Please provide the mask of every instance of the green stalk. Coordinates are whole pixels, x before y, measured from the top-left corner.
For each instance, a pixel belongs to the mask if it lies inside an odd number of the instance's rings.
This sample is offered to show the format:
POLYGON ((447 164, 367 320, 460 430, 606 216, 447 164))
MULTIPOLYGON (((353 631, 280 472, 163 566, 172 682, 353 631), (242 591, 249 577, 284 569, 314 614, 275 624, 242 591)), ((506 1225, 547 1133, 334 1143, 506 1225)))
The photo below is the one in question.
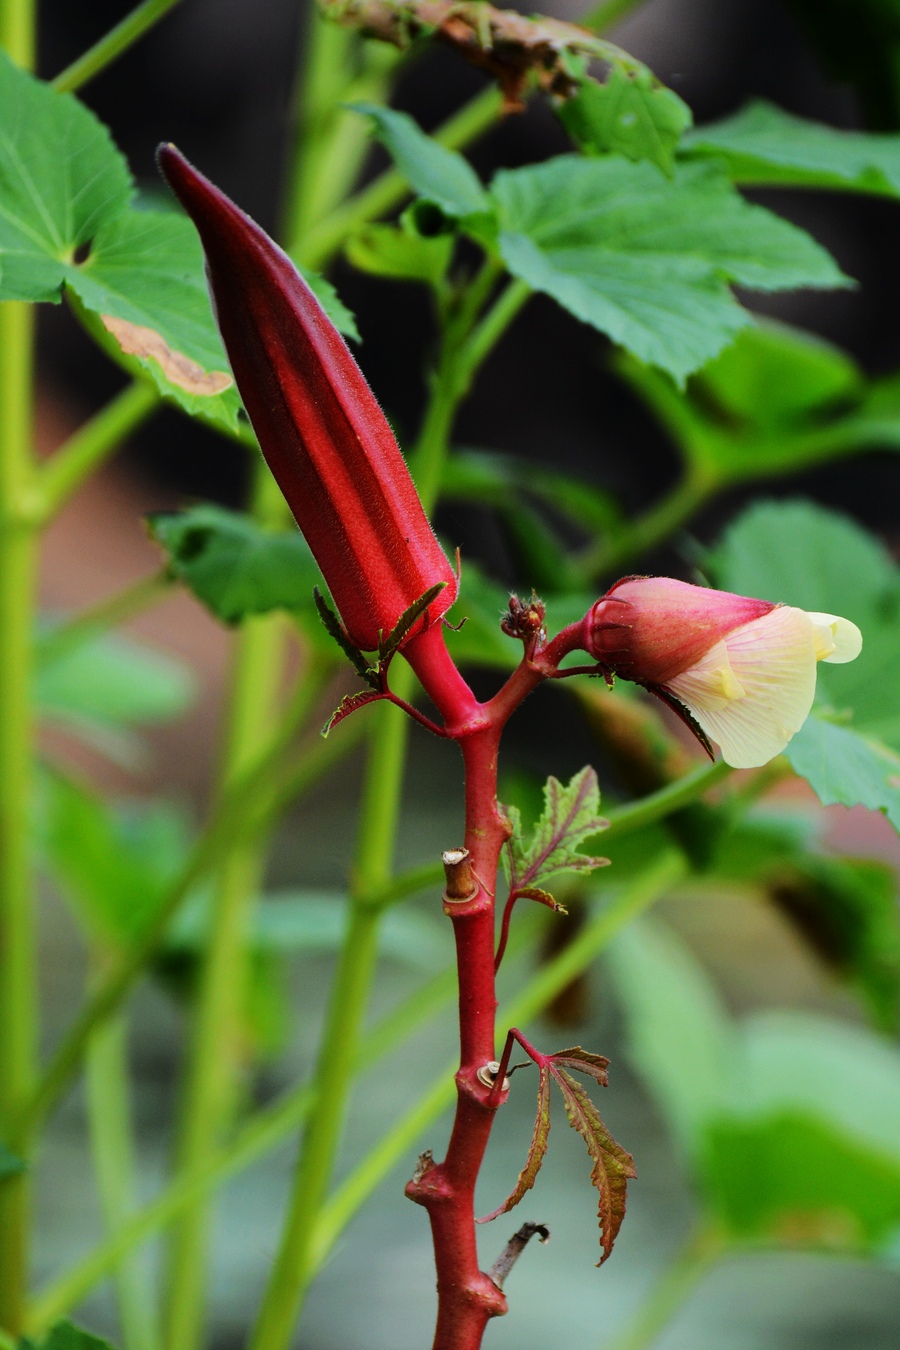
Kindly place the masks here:
POLYGON ((644 1301, 635 1319, 625 1331, 610 1342, 604 1342, 603 1350, 650 1350, 675 1315, 682 1307, 705 1275, 727 1250, 726 1239, 717 1226, 707 1220, 700 1222, 690 1235, 673 1262, 644 1301))
POLYGON ((81 427, 56 451, 41 469, 37 478, 41 518, 44 523, 51 521, 81 486, 118 447, 126 437, 140 426, 161 403, 160 395, 149 383, 137 380, 127 387, 81 427))
POLYGON ((689 466, 684 477, 669 494, 613 537, 609 543, 591 550, 575 562, 578 579, 585 583, 595 583, 606 577, 621 572, 635 559, 662 545, 708 501, 718 486, 707 473, 689 466))
MULTIPOLYGON (((109 1021, 91 1041, 86 1064, 87 1101, 94 1166, 109 1240, 115 1241, 136 1210, 134 1150, 127 1061, 126 1026, 122 1017, 109 1021)), ((114 1268, 120 1319, 125 1350, 157 1350, 158 1343, 145 1273, 134 1255, 123 1255, 114 1268)))
MULTIPOLYGON (((356 1054, 376 960, 380 911, 366 901, 369 893, 385 886, 390 879, 408 732, 408 718, 394 706, 371 710, 380 715, 371 740, 352 877, 350 923, 333 984, 314 1080, 316 1108, 304 1136, 281 1243, 250 1343, 252 1350, 280 1350, 288 1345, 315 1268, 312 1259, 312 1239, 316 1220, 328 1188, 340 1139, 356 1054)), ((408 697, 413 681, 405 666, 394 684, 401 697, 408 697)))
MULTIPOLYGON (((362 724, 358 721, 327 740, 318 739, 291 765, 285 765, 286 738, 279 736, 220 802, 163 902, 153 925, 136 945, 91 996, 17 1116, 17 1129, 25 1131, 35 1129, 72 1077, 95 1030, 119 1008, 160 947, 174 915, 192 889, 229 851, 266 828, 269 822, 356 745, 362 734, 362 724)), ((291 740, 297 729, 291 726, 291 740)))
POLYGON ((720 759, 714 763, 703 763, 697 768, 645 797, 606 812, 610 827, 600 837, 604 843, 610 839, 620 837, 666 818, 682 808, 704 796, 708 790, 733 773, 732 767, 720 759))
MULTIPOLYGON (((331 213, 327 218, 312 228, 300 244, 295 255, 304 266, 320 270, 337 254, 348 237, 362 226, 396 208, 410 192, 404 177, 395 169, 388 169, 331 213)), ((440 143, 452 149, 458 149, 468 144, 486 131, 498 118, 501 105, 500 94, 492 85, 473 99, 443 124, 433 135, 440 143)))
POLYGON ((136 8, 79 58, 55 77, 52 84, 58 91, 67 92, 80 88, 121 55, 138 40, 177 4, 180 0, 144 0, 136 8))
MULTIPOLYGON (((35 1069, 37 1011, 34 948, 32 878, 29 851, 33 738, 31 693, 37 542, 29 510, 34 468, 32 437, 33 317, 31 306, 8 302, 0 305, 0 669, 3 675, 3 695, 0 699, 0 1138, 15 1151, 25 1143, 12 1126, 30 1089, 35 1069)), ((28 1269, 29 1191, 27 1173, 20 1172, 0 1180, 0 1328, 15 1338, 21 1329, 28 1269)), ((14 62, 29 70, 34 64, 36 24, 33 0, 0 0, 0 44, 14 62)))
MULTIPOLYGON (((0 306, 0 666, 4 688, 0 704, 0 1138, 15 1153, 28 1143, 15 1128, 16 1118, 32 1086, 35 1069, 37 1015, 33 921, 33 882, 30 853, 33 740, 32 680, 37 538, 28 508, 33 476, 31 432, 32 380, 32 314, 29 306, 7 302, 0 306)), ((27 1275, 29 1188, 26 1171, 0 1179, 0 1326, 14 1336, 20 1332, 27 1275)), ((8 37, 18 9, 4 8, 4 36, 8 37)))
POLYGON ((294 98, 294 136, 304 150, 295 160, 286 195, 282 233, 290 253, 302 252, 306 233, 337 207, 353 185, 370 142, 367 120, 342 105, 357 101, 384 101, 389 76, 401 54, 383 44, 362 42, 359 34, 324 18, 316 3, 310 6, 303 41, 305 62, 294 98))
MULTIPOLYGON (((214 1149, 233 1111, 242 1059, 241 1047, 246 988, 246 938, 252 906, 261 886, 268 838, 264 833, 227 852, 218 874, 213 900, 208 942, 194 1015, 190 1054, 176 1154, 176 1173, 191 1173, 214 1149)), ((282 673, 286 631, 284 615, 276 614, 246 619, 236 640, 220 786, 221 796, 262 753, 272 737, 282 673)), ((173 1234, 169 1250, 166 1343, 168 1350, 194 1350, 203 1336, 210 1213, 204 1196, 187 1212, 173 1234)), ((254 517, 264 523, 280 522, 287 508, 265 465, 259 460, 254 517)))

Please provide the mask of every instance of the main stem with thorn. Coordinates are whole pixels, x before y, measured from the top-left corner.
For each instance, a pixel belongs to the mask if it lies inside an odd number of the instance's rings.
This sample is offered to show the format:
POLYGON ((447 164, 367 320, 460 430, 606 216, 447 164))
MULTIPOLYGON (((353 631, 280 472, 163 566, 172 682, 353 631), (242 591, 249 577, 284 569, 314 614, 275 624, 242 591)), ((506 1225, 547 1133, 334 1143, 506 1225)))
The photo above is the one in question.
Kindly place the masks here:
POLYGON ((457 1092, 456 1114, 445 1159, 437 1163, 425 1154, 405 1194, 427 1210, 431 1224, 437 1274, 438 1314, 433 1350, 479 1350, 488 1320, 507 1311, 506 1298, 498 1284, 479 1267, 476 1240, 474 1191, 496 1112, 506 1099, 506 1085, 495 1086, 489 1068, 495 1060, 495 895, 499 858, 511 829, 497 802, 497 768, 500 737, 508 717, 538 683, 557 674, 560 660, 577 645, 581 625, 573 625, 544 647, 530 650, 500 692, 485 705, 478 702, 447 652, 441 626, 433 626, 410 641, 403 652, 444 721, 444 733, 459 743, 465 767, 465 860, 452 853, 444 908, 454 925, 459 985, 460 1064, 455 1077, 457 1092), (460 885, 459 872, 465 867, 465 881, 460 885))

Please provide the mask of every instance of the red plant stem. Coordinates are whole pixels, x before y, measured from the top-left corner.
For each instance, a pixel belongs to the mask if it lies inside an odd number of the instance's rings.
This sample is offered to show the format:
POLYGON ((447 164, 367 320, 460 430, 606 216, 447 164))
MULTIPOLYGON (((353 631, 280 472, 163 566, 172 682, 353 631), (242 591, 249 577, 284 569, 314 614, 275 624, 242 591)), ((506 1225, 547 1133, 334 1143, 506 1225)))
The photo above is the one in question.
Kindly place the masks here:
POLYGON ((465 843, 478 889, 463 901, 445 899, 445 910, 454 924, 459 980, 460 1064, 456 1077, 457 1108, 446 1157, 436 1164, 426 1155, 405 1193, 428 1210, 434 1245, 438 1293, 438 1315, 433 1350, 479 1350, 488 1320, 507 1311, 505 1294, 479 1267, 476 1241, 474 1191, 496 1112, 506 1099, 503 1083, 477 1077, 495 1057, 495 891, 500 852, 511 828, 496 802, 499 739, 508 717, 534 687, 555 671, 556 664, 576 642, 575 630, 567 630, 539 653, 526 658, 497 695, 485 705, 478 702, 448 654, 440 625, 433 625, 408 643, 403 652, 445 722, 445 733, 459 743, 465 766, 465 843))

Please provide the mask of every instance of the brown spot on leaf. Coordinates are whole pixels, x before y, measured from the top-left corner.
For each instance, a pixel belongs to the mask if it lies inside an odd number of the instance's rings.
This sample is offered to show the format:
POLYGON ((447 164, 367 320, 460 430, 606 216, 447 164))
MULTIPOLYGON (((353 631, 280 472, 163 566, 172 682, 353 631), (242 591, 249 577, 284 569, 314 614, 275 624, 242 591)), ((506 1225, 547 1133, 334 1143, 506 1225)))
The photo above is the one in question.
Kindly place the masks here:
POLYGON ((183 353, 171 348, 158 331, 109 315, 102 315, 101 320, 126 354, 157 361, 169 382, 195 395, 212 396, 220 394, 233 384, 233 377, 228 372, 208 371, 183 353))

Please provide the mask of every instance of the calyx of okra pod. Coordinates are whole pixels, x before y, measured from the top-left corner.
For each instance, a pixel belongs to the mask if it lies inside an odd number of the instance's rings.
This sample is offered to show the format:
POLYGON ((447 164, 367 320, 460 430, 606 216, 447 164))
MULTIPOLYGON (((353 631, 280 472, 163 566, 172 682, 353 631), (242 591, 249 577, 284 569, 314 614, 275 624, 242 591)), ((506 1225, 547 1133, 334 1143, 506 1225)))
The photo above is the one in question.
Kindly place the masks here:
POLYGON ((348 347, 289 257, 246 215, 169 144, 157 151, 161 172, 195 224, 205 252, 209 283, 220 332, 241 397, 265 458, 317 560, 353 645, 372 652, 424 593, 440 588, 400 645, 448 611, 457 595, 457 578, 428 521, 393 432, 348 347))
POLYGON ((583 624, 582 645, 608 677, 617 676, 641 684, 675 708, 709 750, 707 737, 719 744, 726 762, 736 768, 760 767, 781 752, 809 715, 815 693, 817 661, 841 663, 853 660, 861 651, 862 637, 856 625, 843 618, 710 589, 663 577, 626 577, 615 584, 589 611, 583 624))

